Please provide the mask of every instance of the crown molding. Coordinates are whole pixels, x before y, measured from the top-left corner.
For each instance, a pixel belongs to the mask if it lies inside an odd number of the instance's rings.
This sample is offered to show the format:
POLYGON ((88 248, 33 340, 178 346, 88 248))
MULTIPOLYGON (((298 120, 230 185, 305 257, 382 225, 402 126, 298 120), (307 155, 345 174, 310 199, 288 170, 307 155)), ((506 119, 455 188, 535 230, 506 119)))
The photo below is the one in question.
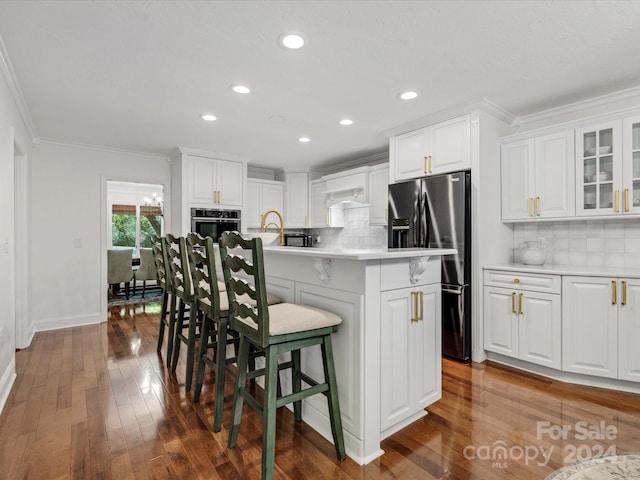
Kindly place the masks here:
POLYGON ((250 158, 233 154, 214 152, 179 146, 168 155, 170 160, 181 157, 183 155, 201 156, 203 157, 247 163, 251 161, 250 158))
POLYGON ((133 155, 169 161, 168 155, 164 154, 157 154, 146 152, 108 147, 97 145, 61 141, 53 139, 39 138, 34 139, 34 144, 38 144, 58 146, 99 151, 109 153, 115 153, 133 155))
POLYGON ((32 141, 37 138, 36 129, 29 111, 25 100, 18 82, 3 41, 0 34, 0 68, 5 78, 10 94, 13 99, 23 123, 32 141))
POLYGON ((332 174, 365 166, 372 166, 384 163, 388 163, 389 159, 389 151, 387 147, 386 149, 376 153, 368 155, 364 157, 360 157, 353 159, 337 162, 323 166, 321 169, 324 175, 332 174))
POLYGON ((516 132, 532 129, 537 126, 558 124, 574 119, 579 119, 585 117, 593 117, 607 110, 620 110, 622 105, 627 105, 631 104, 640 105, 640 86, 636 86, 631 88, 591 98, 519 117, 512 122, 510 127, 516 132))
POLYGON ((384 132, 385 136, 390 137, 436 124, 478 110, 485 112, 508 124, 512 124, 517 117, 506 110, 484 97, 482 97, 460 104, 456 106, 438 111, 404 124, 395 127, 384 132))

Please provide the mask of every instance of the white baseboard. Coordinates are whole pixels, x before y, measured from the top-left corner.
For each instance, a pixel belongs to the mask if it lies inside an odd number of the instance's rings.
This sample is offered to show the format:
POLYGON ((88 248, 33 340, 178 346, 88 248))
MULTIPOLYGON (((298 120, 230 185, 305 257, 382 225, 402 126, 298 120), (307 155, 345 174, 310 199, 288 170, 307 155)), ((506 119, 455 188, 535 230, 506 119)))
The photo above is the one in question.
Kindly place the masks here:
POLYGON ((15 357, 12 353, 11 360, 7 365, 0 378, 0 414, 3 410, 12 388, 16 378, 15 367, 15 357))
POLYGON ((93 313, 95 314, 80 315, 69 317, 62 317, 45 319, 34 322, 34 332, 46 331, 81 326, 97 324, 103 322, 103 315, 99 313, 93 313))

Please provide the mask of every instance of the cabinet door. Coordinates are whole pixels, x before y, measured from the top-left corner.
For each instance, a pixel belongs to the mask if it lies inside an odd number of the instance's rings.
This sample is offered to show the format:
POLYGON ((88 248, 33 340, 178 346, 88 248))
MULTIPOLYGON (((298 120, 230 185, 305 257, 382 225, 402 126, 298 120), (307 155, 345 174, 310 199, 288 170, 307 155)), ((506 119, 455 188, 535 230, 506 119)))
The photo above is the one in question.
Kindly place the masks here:
POLYGON ((618 315, 619 343, 618 342, 619 353, 618 378, 623 380, 640 381, 640 280, 636 279, 622 279, 619 283, 620 293, 619 300, 618 315))
POLYGON ((429 127, 427 150, 426 154, 431 156, 431 164, 428 173, 433 174, 448 172, 470 168, 470 115, 464 115, 429 127))
POLYGON ((621 121, 614 121, 595 126, 583 128, 576 130, 576 214, 583 216, 608 214, 621 214, 622 164, 622 126, 621 121))
POLYGON ((531 139, 525 141, 503 144, 501 148, 501 203, 503 220, 510 220, 532 218, 534 211, 533 199, 534 167, 534 143, 531 139))
POLYGON ((260 216, 269 210, 276 210, 281 213, 283 212, 284 200, 284 188, 283 184, 267 183, 262 185, 262 202, 260 216))
POLYGON ((189 164, 188 168, 189 176, 189 199, 191 203, 209 204, 213 204, 216 202, 214 192, 217 189, 214 182, 216 175, 216 160, 210 158, 193 156, 189 156, 188 159, 189 164))
POLYGON ((381 335, 382 341, 380 349, 381 361, 381 429, 386 430, 423 409, 441 397, 441 317, 440 284, 419 287, 381 292, 381 312, 382 316, 381 335))
POLYGON ((427 129, 423 128, 393 137, 390 141, 390 165, 393 181, 396 182, 402 180, 423 176, 427 173, 426 166, 426 159, 427 129))
POLYGON ((286 174, 285 187, 285 197, 286 197, 284 221, 287 228, 303 228, 308 226, 308 174, 306 173, 290 173, 286 174))
POLYGON ((637 116, 628 118, 623 121, 623 213, 640 213, 640 116, 637 116))
POLYGON ((261 216, 262 194, 262 183, 248 180, 247 183, 247 203, 244 207, 242 217, 242 223, 248 228, 259 228, 261 216))
POLYGON ((517 294, 515 290, 493 287, 484 287, 484 348, 489 351, 512 357, 518 357, 518 343, 517 294))
POLYGON ((215 184, 219 194, 218 203, 223 205, 232 206, 242 206, 243 196, 243 175, 244 167, 242 163, 222 160, 218 160, 217 163, 215 184))
POLYGON ((325 202, 326 198, 322 193, 326 190, 326 181, 313 181, 309 183, 310 192, 309 190, 310 206, 310 227, 324 227, 329 225, 329 218, 328 209, 325 202))
POLYGON ((387 225, 388 191, 389 175, 388 168, 372 169, 369 173, 369 225, 387 225))
POLYGON ((557 369, 562 368, 561 359, 561 304, 560 295, 525 291, 519 291, 517 310, 519 315, 518 319, 519 325, 519 358, 534 363, 557 369))
POLYGON ((598 277, 576 277, 569 276, 563 277, 562 298, 562 357, 563 370, 590 375, 613 378, 617 377, 617 356, 618 345, 617 314, 618 306, 614 303, 613 284, 615 280, 598 277))
POLYGON ((535 212, 536 216, 547 218, 566 217, 571 217, 575 215, 575 167, 574 144, 574 130, 562 132, 535 138, 534 144, 535 158, 535 212))

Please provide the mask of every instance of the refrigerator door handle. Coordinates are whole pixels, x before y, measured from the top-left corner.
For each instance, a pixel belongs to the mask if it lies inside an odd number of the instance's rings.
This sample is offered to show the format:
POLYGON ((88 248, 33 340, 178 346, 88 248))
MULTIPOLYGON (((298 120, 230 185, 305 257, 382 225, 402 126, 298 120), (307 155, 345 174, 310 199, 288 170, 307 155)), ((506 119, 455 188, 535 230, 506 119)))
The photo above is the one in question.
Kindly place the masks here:
POLYGON ((442 288, 442 292, 444 292, 454 294, 459 296, 462 295, 466 286, 460 286, 458 287, 452 287, 442 288))

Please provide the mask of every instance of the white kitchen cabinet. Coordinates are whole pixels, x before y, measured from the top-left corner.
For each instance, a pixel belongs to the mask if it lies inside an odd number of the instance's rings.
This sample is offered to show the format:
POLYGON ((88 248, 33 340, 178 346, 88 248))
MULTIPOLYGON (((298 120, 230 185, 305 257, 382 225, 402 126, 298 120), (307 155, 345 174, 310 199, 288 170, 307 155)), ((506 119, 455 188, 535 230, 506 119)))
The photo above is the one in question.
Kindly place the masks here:
POLYGON ((549 275, 516 274, 487 270, 485 274, 484 299, 484 320, 485 350, 556 369, 562 368, 560 276, 549 275))
POLYGON ((326 205, 326 197, 324 193, 326 189, 326 180, 319 179, 309 182, 309 195, 310 205, 309 209, 310 213, 310 227, 315 228, 320 228, 329 226, 329 210, 326 205))
POLYGON ((291 173, 287 172, 284 177, 285 187, 285 201, 284 222, 286 228, 304 228, 309 227, 309 178, 307 172, 301 172, 291 173))
POLYGON ((188 160, 189 198, 190 203, 194 204, 221 207, 242 207, 243 197, 244 169, 243 163, 199 156, 189 155, 188 160))
POLYGON ((269 210, 276 210, 283 214, 284 198, 284 186, 283 182, 266 180, 252 179, 247 179, 247 203, 245 206, 242 219, 247 228, 259 228, 262 215, 269 210))
POLYGON ((369 174, 369 224, 387 226, 388 193, 389 169, 387 164, 371 167, 369 174))
POLYGON ((428 175, 448 172, 470 168, 470 136, 471 124, 470 115, 464 115, 443 122, 402 134, 391 137, 390 142, 390 181, 394 182, 428 175))
POLYGON ((501 176, 502 188, 501 192, 502 220, 517 220, 535 218, 561 218, 575 215, 574 130, 567 130, 561 132, 513 142, 503 143, 501 147, 501 176))
POLYGON ((623 213, 632 213, 636 214, 640 213, 640 115, 636 116, 623 119, 623 186, 623 213))
POLYGON ((640 340, 640 280, 635 279, 576 276, 563 277, 563 370, 603 377, 635 381, 640 381, 640 353, 638 347, 640 340))
POLYGON ((381 331, 382 343, 380 352, 381 358, 381 427, 383 431, 390 428, 415 414, 440 398, 441 394, 441 335, 440 297, 441 293, 439 284, 381 292, 381 301, 382 327, 381 331))

